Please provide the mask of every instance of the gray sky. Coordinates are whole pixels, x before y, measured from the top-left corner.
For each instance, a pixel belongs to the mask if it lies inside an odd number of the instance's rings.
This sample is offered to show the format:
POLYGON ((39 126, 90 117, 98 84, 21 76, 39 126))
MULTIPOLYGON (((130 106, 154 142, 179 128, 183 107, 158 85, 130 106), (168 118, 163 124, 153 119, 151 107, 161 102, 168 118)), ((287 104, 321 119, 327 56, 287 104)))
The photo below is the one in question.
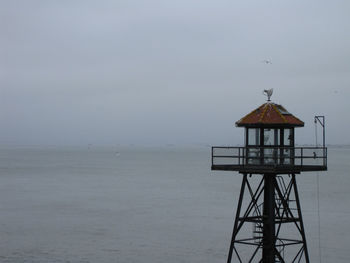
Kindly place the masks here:
POLYGON ((306 127, 297 130, 297 142, 302 143, 314 143, 313 115, 318 114, 327 115, 327 142, 334 144, 349 144, 350 116, 350 1, 296 0, 215 0, 181 0, 173 1, 161 0, 89 1, 85 0, 69 1, 32 1, 0 0, 0 144, 112 144, 140 144, 147 145, 180 144, 243 144, 243 130, 234 126, 234 122, 264 102, 263 89, 274 88, 273 102, 282 104, 291 112, 306 122, 306 127), (261 63, 265 59, 270 60, 272 64, 261 63))

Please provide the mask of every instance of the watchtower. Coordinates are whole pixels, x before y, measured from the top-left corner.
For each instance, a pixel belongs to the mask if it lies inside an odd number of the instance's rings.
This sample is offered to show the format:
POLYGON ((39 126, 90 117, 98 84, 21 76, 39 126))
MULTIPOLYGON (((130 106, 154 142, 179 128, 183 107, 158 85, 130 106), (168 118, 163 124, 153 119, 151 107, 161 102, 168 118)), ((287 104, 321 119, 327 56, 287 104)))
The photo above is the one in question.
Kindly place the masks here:
MULTIPOLYGON (((236 127, 244 127, 245 137, 244 147, 212 147, 212 170, 237 171, 243 176, 227 262, 261 262, 265 263, 280 262, 310 262, 308 252, 296 179, 296 174, 309 171, 322 171, 327 170, 327 147, 295 147, 295 128, 304 126, 304 122, 294 116, 281 105, 271 102, 269 97, 273 94, 269 94, 268 101, 236 122, 236 127), (252 231, 245 230, 248 225, 252 226, 252 231)), ((324 118, 321 124, 324 128, 324 118)))

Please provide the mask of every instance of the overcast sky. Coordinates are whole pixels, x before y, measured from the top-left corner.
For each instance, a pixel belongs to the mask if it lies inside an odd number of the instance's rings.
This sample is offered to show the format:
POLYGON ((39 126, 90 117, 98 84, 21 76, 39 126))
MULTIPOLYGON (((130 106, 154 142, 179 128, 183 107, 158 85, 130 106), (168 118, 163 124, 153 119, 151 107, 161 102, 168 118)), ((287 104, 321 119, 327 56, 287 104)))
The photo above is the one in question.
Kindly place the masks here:
POLYGON ((0 1, 0 144, 40 145, 133 144, 151 145, 184 144, 233 145, 243 143, 243 129, 233 126, 236 121, 266 101, 261 91, 271 88, 275 89, 272 100, 283 105, 291 112, 305 122, 306 126, 297 130, 297 143, 315 143, 313 115, 325 115, 327 123, 327 142, 334 144, 350 144, 350 1, 326 0, 175 0, 115 0, 111 1, 63 0, 58 1, 14 0, 0 1), (262 60, 268 60, 273 63, 265 64, 262 60))

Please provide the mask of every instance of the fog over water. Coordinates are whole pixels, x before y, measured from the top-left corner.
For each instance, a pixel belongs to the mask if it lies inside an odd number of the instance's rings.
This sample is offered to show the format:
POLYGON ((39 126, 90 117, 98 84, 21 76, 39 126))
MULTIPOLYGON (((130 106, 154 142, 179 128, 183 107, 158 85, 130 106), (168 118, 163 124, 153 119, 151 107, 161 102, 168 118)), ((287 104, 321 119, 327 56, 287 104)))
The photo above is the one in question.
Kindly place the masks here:
MULTIPOLYGON (((315 144, 314 115, 326 115, 327 144, 349 145, 350 115, 350 2, 346 0, 311 0, 307 1, 261 0, 177 0, 100 0, 51 1, 41 0, 0 0, 0 261, 5 263, 72 262, 130 263, 135 262, 202 263, 225 262, 231 233, 241 179, 238 174, 210 172, 210 145, 243 145, 243 129, 233 127, 236 121, 266 101, 261 91, 273 88, 272 102, 278 103, 305 122, 305 127, 296 129, 296 145, 315 144)), ((316 173, 297 176, 311 262, 319 260, 318 240, 321 240, 322 262, 349 263, 349 185, 348 164, 350 157, 349 146, 328 148, 329 171, 320 176, 321 237, 318 233, 316 173)))
MULTIPOLYGON (((205 147, 197 148, 141 148, 137 147, 117 148, 96 148, 57 147, 35 148, 0 148, 0 209, 1 213, 0 228, 0 261, 6 263, 70 262, 75 263, 99 262, 103 263, 160 262, 180 263, 178 262, 205 263, 225 262, 227 256, 242 177, 236 172, 210 172, 210 149, 205 147)), ((319 262, 319 236, 321 240, 322 262, 348 263, 350 259, 348 245, 350 241, 350 222, 348 161, 350 157, 350 148, 329 148, 328 172, 319 173, 320 190, 320 237, 318 232, 316 173, 304 173, 297 176, 298 186, 306 234, 311 262, 319 262)), ((247 228, 246 237, 252 236, 252 228, 247 228)), ((255 175, 252 179, 259 181, 260 175, 255 175)))
POLYGON ((242 130, 234 128, 234 122, 264 102, 263 89, 274 88, 273 102, 282 104, 291 112, 306 122, 306 127, 298 136, 300 143, 313 143, 313 116, 317 114, 327 115, 327 141, 332 144, 350 144, 348 133, 350 124, 348 99, 350 95, 350 34, 350 2, 345 0, 326 1, 322 0, 301 1, 259 0, 219 1, 197 0, 161 1, 157 0, 123 1, 46 1, 42 0, 24 1, 17 0, 9 1, 2 0, 0 14, 0 121, 1 127, 0 144, 48 145, 127 144, 157 145, 174 144, 239 144, 242 140, 242 130))

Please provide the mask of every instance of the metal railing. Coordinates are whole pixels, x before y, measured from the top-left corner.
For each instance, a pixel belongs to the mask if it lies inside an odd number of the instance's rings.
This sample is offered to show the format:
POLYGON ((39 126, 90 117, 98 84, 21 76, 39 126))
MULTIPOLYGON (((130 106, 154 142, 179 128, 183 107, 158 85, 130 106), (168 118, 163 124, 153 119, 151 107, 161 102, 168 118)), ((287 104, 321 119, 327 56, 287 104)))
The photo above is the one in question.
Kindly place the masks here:
POLYGON ((212 147, 212 165, 226 165, 249 166, 302 166, 327 166, 327 147, 290 147, 268 146, 231 147, 214 146, 216 147, 212 147))

